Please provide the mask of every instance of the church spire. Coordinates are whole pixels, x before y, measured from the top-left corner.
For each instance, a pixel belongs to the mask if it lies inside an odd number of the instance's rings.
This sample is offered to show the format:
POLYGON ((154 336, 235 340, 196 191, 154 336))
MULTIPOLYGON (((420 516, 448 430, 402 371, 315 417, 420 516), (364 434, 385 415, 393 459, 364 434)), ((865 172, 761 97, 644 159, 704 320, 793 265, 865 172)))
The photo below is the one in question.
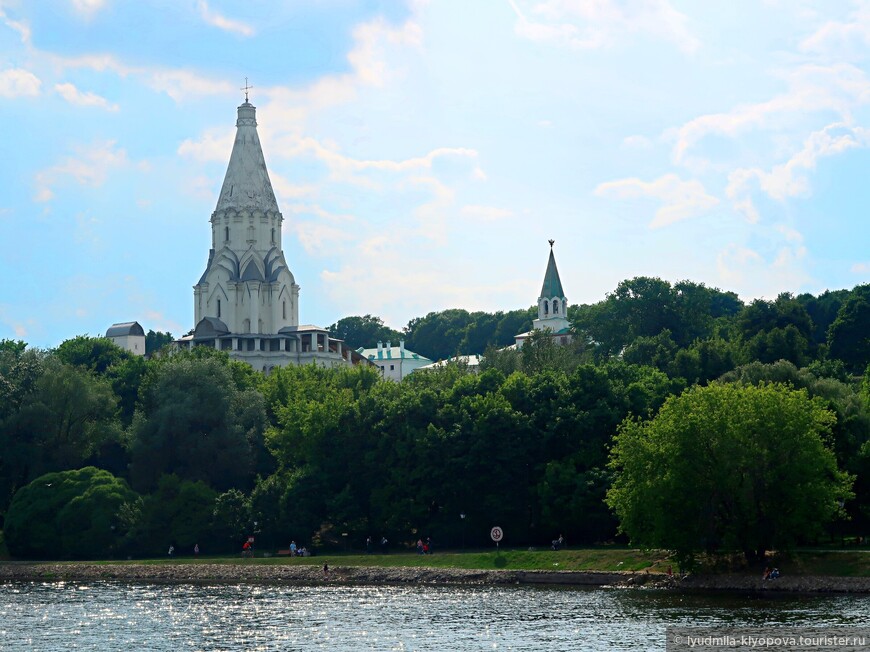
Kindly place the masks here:
POLYGON ((237 130, 234 145, 215 211, 219 212, 227 209, 242 210, 257 210, 278 213, 279 211, 266 166, 257 130, 256 108, 247 101, 247 90, 246 101, 238 107, 237 130))
POLYGON ((553 247, 555 240, 548 240, 551 248, 547 267, 540 297, 553 298, 564 298, 564 293, 556 264, 553 251, 553 247))
POLYGON ((549 239, 550 249, 548 262, 543 284, 538 300, 538 318, 533 321, 533 329, 548 330, 554 333, 561 333, 569 328, 570 324, 567 319, 567 302, 557 268, 553 251, 554 240, 549 239))

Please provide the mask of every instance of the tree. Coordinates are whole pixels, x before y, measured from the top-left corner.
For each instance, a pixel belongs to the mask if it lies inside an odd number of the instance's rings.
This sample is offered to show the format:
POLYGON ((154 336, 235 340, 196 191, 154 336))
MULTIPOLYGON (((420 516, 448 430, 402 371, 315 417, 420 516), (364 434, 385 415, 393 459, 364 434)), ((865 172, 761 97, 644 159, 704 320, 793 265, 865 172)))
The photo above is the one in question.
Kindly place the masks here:
POLYGON ((215 498, 212 516, 212 530, 218 545, 219 549, 236 550, 245 535, 253 535, 251 505, 250 501, 243 493, 236 489, 231 489, 215 498))
POLYGON ((870 363, 870 283, 855 288, 839 309, 837 315, 828 332, 829 353, 832 357, 842 360, 853 373, 858 374, 870 363))
POLYGON ((351 316, 343 318, 328 327, 330 334, 335 337, 344 341, 353 348, 373 348, 378 341, 390 341, 398 343, 402 336, 399 332, 384 325, 381 318, 367 314, 363 316, 351 316))
POLYGON ((465 336, 467 327, 473 322, 473 316, 464 309, 451 309, 438 312, 431 312, 424 317, 411 320, 405 328, 405 339, 406 347, 433 360, 443 360, 460 353, 460 345, 465 336))
POLYGON ((92 337, 86 336, 77 336, 60 344, 55 351, 55 355, 64 363, 78 367, 82 367, 98 374, 103 374, 112 366, 132 357, 132 354, 116 345, 112 340, 102 337, 92 337))
POLYGON ((741 386, 714 383, 706 387, 696 387, 668 400, 652 421, 626 420, 620 428, 612 450, 610 466, 617 474, 606 500, 619 518, 620 528, 636 544, 675 550, 684 563, 697 551, 741 550, 749 560, 762 560, 767 549, 785 549, 818 535, 821 526, 843 513, 841 504, 852 497, 852 477, 838 469, 833 452, 825 445, 836 417, 802 392, 781 385, 741 386))
POLYGON ((153 488, 159 475, 176 472, 183 480, 202 480, 221 492, 233 487, 247 488, 251 484, 255 452, 262 444, 266 416, 261 393, 254 390, 240 391, 224 358, 213 357, 173 356, 157 361, 140 389, 141 409, 134 418, 131 448, 131 479, 134 487, 146 490, 153 488))
POLYGON ((0 435, 2 451, 4 481, 18 487, 47 472, 78 468, 106 442, 120 440, 122 433, 116 417, 117 401, 108 382, 85 370, 62 363, 55 359, 47 359, 43 365, 43 372, 35 381, 31 390, 20 401, 19 409, 5 420, 0 435))
POLYGON ((145 355, 150 356, 172 342, 174 338, 170 332, 162 332, 149 330, 146 335, 145 344, 145 355))
POLYGON ((141 514, 136 527, 130 534, 130 548, 135 552, 149 555, 164 554, 171 543, 180 551, 192 551, 195 544, 212 539, 212 518, 217 494, 202 481, 185 481, 172 473, 158 478, 156 490, 152 494, 145 496, 141 506, 141 514))
POLYGON ((10 553, 17 557, 34 558, 104 558, 115 553, 126 535, 129 524, 122 516, 125 507, 135 504, 137 497, 124 481, 115 477, 107 471, 90 466, 81 469, 47 474, 39 477, 16 493, 5 519, 4 534, 10 553))

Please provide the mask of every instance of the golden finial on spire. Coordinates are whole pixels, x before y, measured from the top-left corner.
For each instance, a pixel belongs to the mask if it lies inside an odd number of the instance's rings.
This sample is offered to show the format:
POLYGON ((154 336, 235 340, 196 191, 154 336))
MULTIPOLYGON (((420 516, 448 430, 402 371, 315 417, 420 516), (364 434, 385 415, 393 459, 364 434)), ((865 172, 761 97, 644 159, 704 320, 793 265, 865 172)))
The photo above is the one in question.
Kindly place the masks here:
POLYGON ((249 78, 245 77, 245 86, 239 90, 243 90, 245 93, 245 103, 248 103, 248 90, 254 88, 248 84, 248 79, 249 78))

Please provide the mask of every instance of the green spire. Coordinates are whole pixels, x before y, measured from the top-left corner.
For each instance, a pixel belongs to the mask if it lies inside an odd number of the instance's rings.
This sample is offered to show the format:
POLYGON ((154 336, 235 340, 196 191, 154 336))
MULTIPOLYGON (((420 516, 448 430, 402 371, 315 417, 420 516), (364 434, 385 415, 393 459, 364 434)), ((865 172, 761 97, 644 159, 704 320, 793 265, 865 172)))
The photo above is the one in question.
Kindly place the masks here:
POLYGON ((557 297, 562 298, 565 296, 557 268, 553 252, 553 248, 554 240, 549 240, 551 248, 547 267, 541 292, 539 296, 549 298, 557 297))

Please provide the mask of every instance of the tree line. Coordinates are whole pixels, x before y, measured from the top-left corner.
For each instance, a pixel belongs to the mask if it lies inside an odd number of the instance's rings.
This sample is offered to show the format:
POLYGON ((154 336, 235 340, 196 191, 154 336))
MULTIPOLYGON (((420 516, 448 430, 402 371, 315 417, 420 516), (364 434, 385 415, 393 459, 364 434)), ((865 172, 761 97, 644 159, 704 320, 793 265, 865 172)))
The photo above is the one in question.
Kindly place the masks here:
MULTIPOLYGON (((89 557, 160 554, 172 543, 178 550, 235 551, 248 534, 268 548, 286 547, 291 539, 313 546, 361 546, 368 535, 399 545, 430 535, 437 546, 484 545, 493 524, 502 526, 508 543, 540 545, 563 533, 573 544, 625 540, 677 550, 687 559, 698 550, 738 549, 755 558, 766 549, 867 532, 870 515, 870 287, 742 304, 735 295, 696 284, 638 278, 623 282, 598 305, 572 307, 573 342, 562 347, 536 333, 520 351, 502 347, 531 324, 531 310, 491 315, 454 310, 413 320, 404 334, 406 347, 434 358, 472 351, 461 348, 473 340, 487 352, 479 374, 459 363, 392 383, 370 368, 286 367, 266 376, 209 348, 136 358, 102 338, 76 337, 47 352, 12 341, 0 342, 0 511, 8 550, 19 557, 89 557)), ((364 337, 391 338, 377 317, 341 319, 334 328, 357 326, 360 347, 364 337)))

